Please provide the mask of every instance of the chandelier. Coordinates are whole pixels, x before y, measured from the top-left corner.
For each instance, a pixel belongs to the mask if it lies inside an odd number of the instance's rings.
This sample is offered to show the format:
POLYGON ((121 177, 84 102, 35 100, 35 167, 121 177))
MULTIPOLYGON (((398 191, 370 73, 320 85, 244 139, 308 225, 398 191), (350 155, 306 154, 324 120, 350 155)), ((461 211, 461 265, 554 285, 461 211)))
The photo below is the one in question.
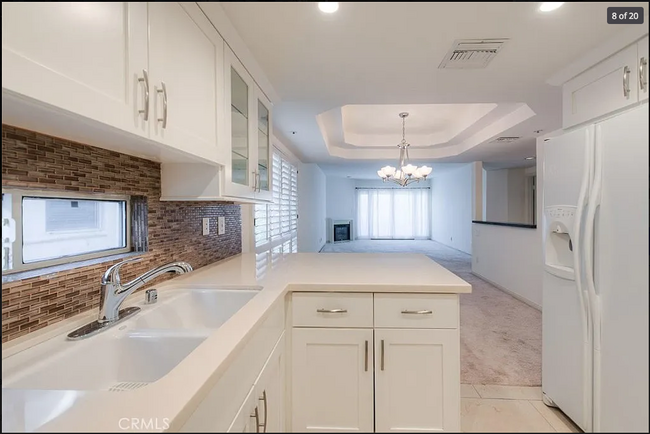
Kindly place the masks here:
POLYGON ((397 145, 400 150, 398 169, 387 165, 376 172, 381 177, 384 182, 388 181, 393 182, 403 187, 415 182, 426 179, 433 169, 425 165, 420 167, 410 164, 409 160, 408 151, 409 144, 405 139, 405 118, 410 114, 407 112, 403 112, 398 115, 402 118, 402 139, 401 143, 397 145))

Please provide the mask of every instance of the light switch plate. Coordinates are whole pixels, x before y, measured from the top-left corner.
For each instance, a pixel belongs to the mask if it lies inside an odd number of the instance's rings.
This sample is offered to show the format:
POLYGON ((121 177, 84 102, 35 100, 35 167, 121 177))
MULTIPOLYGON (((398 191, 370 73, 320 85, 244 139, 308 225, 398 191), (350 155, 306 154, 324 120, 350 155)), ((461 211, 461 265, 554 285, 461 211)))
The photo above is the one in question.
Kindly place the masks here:
POLYGON ((226 234, 225 233, 225 217, 223 216, 219 216, 218 219, 218 235, 226 234))
POLYGON ((203 226, 202 234, 204 235, 208 235, 209 233, 209 218, 203 218, 202 221, 202 228, 203 226))

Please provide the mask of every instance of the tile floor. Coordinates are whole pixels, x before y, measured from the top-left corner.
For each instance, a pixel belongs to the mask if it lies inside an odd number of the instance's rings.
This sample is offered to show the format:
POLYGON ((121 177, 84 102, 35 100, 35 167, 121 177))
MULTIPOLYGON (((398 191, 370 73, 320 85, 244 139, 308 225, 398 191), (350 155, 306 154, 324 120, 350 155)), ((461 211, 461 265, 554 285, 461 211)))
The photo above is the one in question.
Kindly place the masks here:
POLYGON ((461 431, 466 432, 580 432, 582 431, 560 411, 556 409, 547 407, 541 400, 542 396, 541 387, 529 387, 490 385, 481 385, 461 384, 461 431))

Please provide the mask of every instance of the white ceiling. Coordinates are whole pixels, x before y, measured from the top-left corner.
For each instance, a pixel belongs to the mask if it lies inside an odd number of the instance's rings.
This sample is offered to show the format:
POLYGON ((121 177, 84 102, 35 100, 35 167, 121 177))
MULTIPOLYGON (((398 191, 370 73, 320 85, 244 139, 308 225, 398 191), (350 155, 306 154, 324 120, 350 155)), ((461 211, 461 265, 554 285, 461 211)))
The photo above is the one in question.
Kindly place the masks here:
POLYGON ((398 114, 404 112, 409 114, 405 119, 405 128, 407 127, 407 141, 412 148, 432 146, 447 142, 463 131, 466 127, 474 123, 494 109, 498 104, 426 104, 410 105, 388 104, 376 105, 370 104, 360 105, 356 104, 343 106, 340 110, 343 137, 346 144, 363 147, 394 147, 402 140, 402 120, 398 114))
MULTIPOLYGON (((439 162, 466 162, 479 160, 496 164, 512 164, 535 152, 535 130, 543 130, 542 134, 561 128, 561 88, 546 84, 548 78, 587 51, 599 45, 626 27, 606 24, 606 9, 612 3, 566 3, 558 10, 548 13, 538 12, 539 3, 529 2, 442 3, 438 2, 344 2, 336 13, 329 15, 319 11, 315 2, 221 2, 224 10, 282 99, 274 108, 274 133, 305 162, 315 162, 325 168, 341 163, 346 171, 360 166, 348 158, 331 156, 317 122, 317 115, 351 104, 459 104, 490 103, 511 105, 524 103, 536 114, 497 135, 522 136, 521 141, 505 144, 491 143, 492 137, 484 137, 483 142, 456 156, 434 159, 439 162), (456 39, 509 38, 507 43, 486 69, 466 70, 438 69, 439 64, 456 39)), ((615 4, 644 6, 647 14, 647 2, 615 4)), ((373 125, 364 124, 365 131, 373 125)), ((387 158, 378 154, 378 160, 387 158)))

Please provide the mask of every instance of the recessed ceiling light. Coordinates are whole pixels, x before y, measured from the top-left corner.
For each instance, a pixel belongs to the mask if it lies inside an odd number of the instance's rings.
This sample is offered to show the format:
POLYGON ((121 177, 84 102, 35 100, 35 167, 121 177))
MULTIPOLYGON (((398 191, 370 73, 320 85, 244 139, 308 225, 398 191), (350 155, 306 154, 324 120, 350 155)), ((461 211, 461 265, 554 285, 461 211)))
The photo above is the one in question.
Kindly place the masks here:
POLYGON ((533 160, 537 157, 533 156, 528 156, 530 157, 525 157, 525 160, 533 160))
POLYGON ((319 1, 318 6, 321 11, 325 13, 333 13, 337 11, 339 7, 339 3, 337 2, 320 2, 319 1))
POLYGON ((539 10, 543 12, 549 12, 557 9, 562 6, 565 2, 544 2, 540 4, 539 10))

